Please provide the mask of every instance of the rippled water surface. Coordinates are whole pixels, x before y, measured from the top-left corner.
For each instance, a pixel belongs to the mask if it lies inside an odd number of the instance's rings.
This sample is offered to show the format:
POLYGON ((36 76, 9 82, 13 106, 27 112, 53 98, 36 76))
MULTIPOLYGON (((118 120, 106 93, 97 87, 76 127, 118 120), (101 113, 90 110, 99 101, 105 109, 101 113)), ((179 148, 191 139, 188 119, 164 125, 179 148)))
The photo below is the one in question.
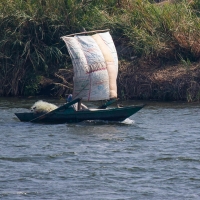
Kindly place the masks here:
MULTIPOLYGON (((122 123, 96 121, 85 122, 74 124, 68 124, 50 125, 19 122, 13 113, 26 111, 36 101, 32 100, 6 99, 0 98, 0 199, 18 200, 19 199, 71 199, 76 200, 101 199, 105 200, 118 199, 143 199, 181 199, 200 199, 200 104, 174 103, 165 103, 147 102, 147 106, 137 113, 122 123)), ((125 102, 125 104, 138 104, 139 102, 125 102)), ((52 100, 53 103, 59 103, 52 100)))

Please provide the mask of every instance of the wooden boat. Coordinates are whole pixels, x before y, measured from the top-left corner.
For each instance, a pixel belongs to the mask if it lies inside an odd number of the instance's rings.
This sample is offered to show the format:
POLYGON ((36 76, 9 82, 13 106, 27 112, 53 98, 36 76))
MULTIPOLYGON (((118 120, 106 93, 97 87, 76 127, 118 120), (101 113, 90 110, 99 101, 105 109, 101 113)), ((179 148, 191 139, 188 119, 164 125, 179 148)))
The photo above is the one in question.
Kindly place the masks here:
POLYGON ((118 71, 118 59, 116 50, 110 33, 107 31, 95 31, 87 32, 87 34, 94 34, 92 35, 82 35, 82 33, 74 34, 62 37, 66 45, 72 60, 74 75, 73 79, 74 83, 73 92, 73 100, 52 111, 45 113, 35 113, 31 112, 23 113, 14 113, 21 121, 43 123, 55 123, 78 122, 86 120, 97 120, 118 121, 122 121, 134 114, 144 107, 145 105, 110 108, 106 108, 111 104, 117 100, 117 83, 116 83, 118 71), (74 103, 80 105, 81 100, 86 101, 95 101, 104 100, 107 102, 96 109, 75 110, 73 107, 74 103))
POLYGON ((115 108, 99 109, 92 109, 75 111, 72 107, 65 108, 65 105, 62 106, 58 108, 61 108, 47 114, 37 114, 32 112, 22 113, 15 113, 16 115, 20 120, 20 121, 27 122, 48 123, 73 123, 80 122, 86 120, 96 120, 117 121, 122 121, 134 114, 144 107, 144 105, 131 106, 115 108))

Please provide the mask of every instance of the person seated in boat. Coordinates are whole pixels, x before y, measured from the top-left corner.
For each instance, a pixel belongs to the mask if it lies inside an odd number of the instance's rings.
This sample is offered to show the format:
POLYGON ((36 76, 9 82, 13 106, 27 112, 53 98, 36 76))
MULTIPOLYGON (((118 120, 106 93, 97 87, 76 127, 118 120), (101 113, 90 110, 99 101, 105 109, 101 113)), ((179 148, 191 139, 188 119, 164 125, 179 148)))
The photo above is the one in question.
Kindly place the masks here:
MULTIPOLYGON (((74 110, 78 111, 79 110, 83 110, 88 109, 88 107, 82 103, 81 102, 80 100, 79 102, 72 105, 72 106, 74 109, 74 110)), ((68 104, 70 102, 71 102, 73 98, 72 95, 73 94, 69 94, 66 100, 68 104)))
POLYGON ((72 94, 69 94, 67 98, 66 99, 67 104, 68 103, 72 101, 72 94))

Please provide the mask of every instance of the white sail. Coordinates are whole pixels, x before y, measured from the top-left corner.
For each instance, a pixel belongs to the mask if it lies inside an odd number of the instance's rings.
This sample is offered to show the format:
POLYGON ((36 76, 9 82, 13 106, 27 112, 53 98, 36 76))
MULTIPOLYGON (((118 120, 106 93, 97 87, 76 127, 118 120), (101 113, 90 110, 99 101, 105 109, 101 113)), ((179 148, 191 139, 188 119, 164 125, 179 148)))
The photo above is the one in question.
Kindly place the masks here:
POLYGON ((116 82, 118 70, 118 62, 116 50, 112 39, 108 31, 107 33, 96 34, 91 36, 87 36, 61 37, 65 42, 72 60, 73 65, 74 69, 74 84, 73 97, 75 98, 80 97, 84 100, 90 101, 99 100, 103 100, 113 98, 117 98, 117 86, 116 82))
POLYGON ((99 34, 105 43, 108 47, 110 51, 112 54, 115 64, 115 70, 118 74, 118 57, 116 49, 112 38, 109 32, 105 32, 103 33, 99 33, 99 34))

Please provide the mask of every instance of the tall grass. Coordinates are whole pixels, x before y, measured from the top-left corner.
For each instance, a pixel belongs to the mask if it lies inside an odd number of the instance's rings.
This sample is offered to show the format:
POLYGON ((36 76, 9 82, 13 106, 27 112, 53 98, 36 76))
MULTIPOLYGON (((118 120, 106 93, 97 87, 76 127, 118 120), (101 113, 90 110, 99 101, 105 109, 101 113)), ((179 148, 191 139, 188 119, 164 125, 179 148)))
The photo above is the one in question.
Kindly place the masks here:
POLYGON ((9 0, 0 0, 0 80, 0 95, 25 95, 37 93, 38 86, 41 76, 52 77, 59 69, 66 68, 70 68, 71 62, 64 44, 59 37, 76 32, 80 32, 84 28, 87 30, 101 29, 110 28, 115 41, 117 45, 121 44, 131 47, 133 54, 140 58, 153 59, 162 58, 174 60, 186 58, 192 61, 199 59, 200 55, 200 39, 199 35, 200 31, 200 23, 198 15, 200 10, 199 0, 194 0, 193 4, 190 4, 186 1, 180 1, 176 4, 165 4, 161 5, 145 0, 95 0, 91 1, 85 0, 9 0))
POLYGON ((63 42, 59 39, 62 35, 80 31, 82 27, 88 28, 93 26, 95 21, 100 26, 104 19, 95 6, 92 6, 86 2, 82 1, 66 0, 29 0, 25 1, 21 0, 9 0, 8 2, 1 0, 1 12, 0 21, 1 25, 0 34, 0 88, 0 95, 23 95, 26 88, 31 88, 32 85, 34 88, 39 75, 50 76, 60 68, 64 68, 68 66, 67 61, 69 60, 66 49, 63 42))
POLYGON ((133 47, 134 51, 138 56, 151 57, 159 57, 169 59, 176 59, 178 55, 182 55, 182 57, 187 57, 192 60, 196 60, 200 58, 200 20, 190 5, 186 1, 173 4, 167 3, 162 5, 149 3, 148 1, 136 0, 131 5, 124 13, 124 17, 121 18, 120 25, 124 31, 124 35, 129 39, 129 45, 133 47))

